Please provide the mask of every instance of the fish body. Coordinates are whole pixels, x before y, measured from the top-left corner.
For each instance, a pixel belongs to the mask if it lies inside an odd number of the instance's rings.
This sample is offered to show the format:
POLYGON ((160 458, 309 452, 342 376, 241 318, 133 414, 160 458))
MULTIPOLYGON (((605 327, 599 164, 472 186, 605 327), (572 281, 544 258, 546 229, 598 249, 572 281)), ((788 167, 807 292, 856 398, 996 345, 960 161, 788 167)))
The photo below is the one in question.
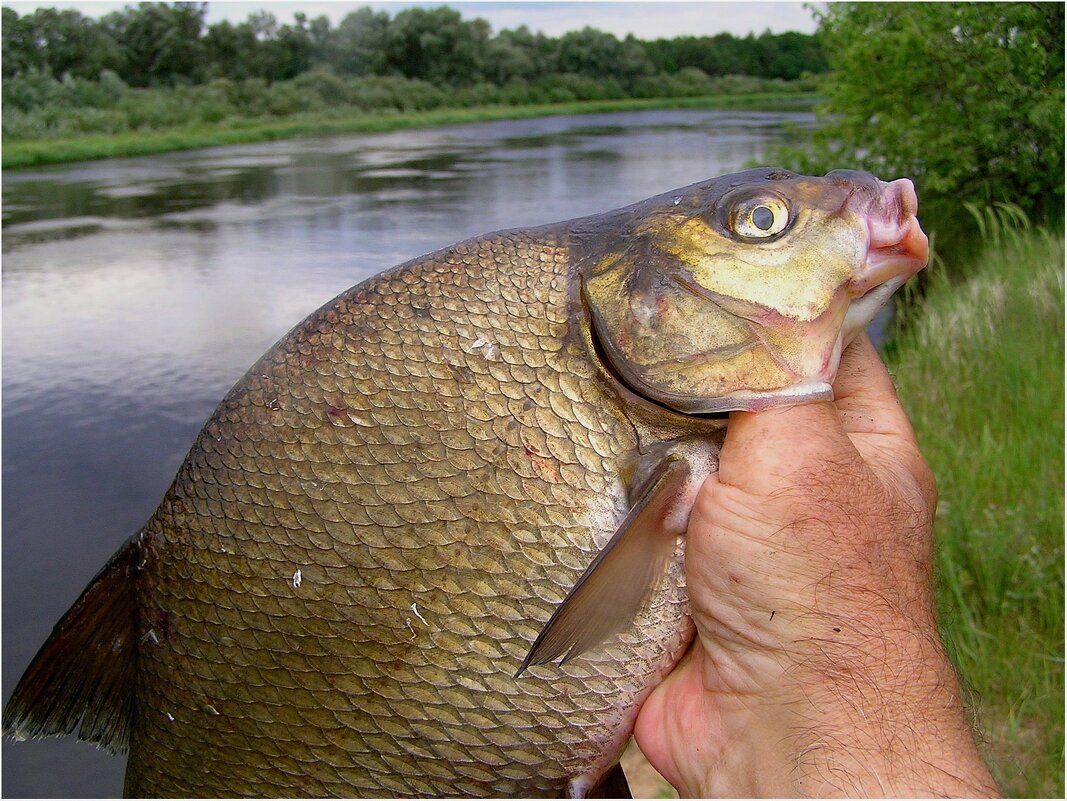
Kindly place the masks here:
POLYGON ((614 212, 534 229, 491 234, 415 259, 344 292, 291 331, 238 382, 204 426, 156 513, 99 574, 43 647, 5 708, 4 730, 19 737, 70 733, 129 754, 125 793, 136 796, 584 796, 616 763, 644 698, 681 658, 693 635, 685 594, 683 533, 697 488, 714 469, 725 421, 705 413, 826 398, 843 344, 926 258, 910 188, 852 172, 811 179, 765 168, 703 182, 614 212))

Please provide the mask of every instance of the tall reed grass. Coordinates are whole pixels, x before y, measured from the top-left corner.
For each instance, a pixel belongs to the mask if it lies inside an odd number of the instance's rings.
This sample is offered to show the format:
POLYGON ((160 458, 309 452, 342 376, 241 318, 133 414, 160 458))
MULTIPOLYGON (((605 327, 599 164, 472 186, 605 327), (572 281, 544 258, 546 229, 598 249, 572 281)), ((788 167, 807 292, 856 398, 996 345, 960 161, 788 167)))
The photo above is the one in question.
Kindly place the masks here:
POLYGON ((986 754, 1002 790, 1010 796, 1064 797, 1064 235, 1029 229, 1025 219, 1009 208, 972 210, 987 245, 966 282, 955 286, 935 266, 925 300, 914 309, 886 358, 923 450, 938 479, 941 498, 936 519, 938 600, 943 636, 969 697, 986 754))

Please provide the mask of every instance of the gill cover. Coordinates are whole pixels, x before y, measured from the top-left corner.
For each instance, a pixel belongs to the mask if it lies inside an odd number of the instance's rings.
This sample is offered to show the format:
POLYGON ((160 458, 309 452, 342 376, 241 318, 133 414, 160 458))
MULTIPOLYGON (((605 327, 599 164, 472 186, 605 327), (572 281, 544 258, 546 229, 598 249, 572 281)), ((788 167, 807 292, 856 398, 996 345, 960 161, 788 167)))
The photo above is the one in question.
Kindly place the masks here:
POLYGON ((757 169, 697 184, 622 210, 609 234, 599 237, 592 229, 579 237, 584 259, 582 290, 603 355, 626 386, 682 413, 754 410, 777 404, 832 398, 830 386, 840 353, 842 323, 867 260, 869 236, 865 213, 849 200, 858 192, 875 197, 882 182, 861 172, 815 179, 776 169, 757 169))

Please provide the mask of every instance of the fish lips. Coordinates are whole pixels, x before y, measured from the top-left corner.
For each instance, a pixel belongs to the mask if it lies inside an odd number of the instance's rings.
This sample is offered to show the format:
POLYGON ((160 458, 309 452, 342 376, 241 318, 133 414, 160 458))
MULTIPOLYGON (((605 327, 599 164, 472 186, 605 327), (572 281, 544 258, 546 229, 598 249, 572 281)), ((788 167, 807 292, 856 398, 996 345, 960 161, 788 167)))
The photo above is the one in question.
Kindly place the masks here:
POLYGON ((887 183, 879 181, 881 192, 872 199, 853 193, 845 203, 865 220, 868 233, 868 250, 865 264, 858 277, 848 287, 852 299, 842 327, 841 340, 845 347, 866 327, 899 287, 925 267, 929 258, 929 241, 917 218, 918 203, 912 182, 906 178, 887 183))

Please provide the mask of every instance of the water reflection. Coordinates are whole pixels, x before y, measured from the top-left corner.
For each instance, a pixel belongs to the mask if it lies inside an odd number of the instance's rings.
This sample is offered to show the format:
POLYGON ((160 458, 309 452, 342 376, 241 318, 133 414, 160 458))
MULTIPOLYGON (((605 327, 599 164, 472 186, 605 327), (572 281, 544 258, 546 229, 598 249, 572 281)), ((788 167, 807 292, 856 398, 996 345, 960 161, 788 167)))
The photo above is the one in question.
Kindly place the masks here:
MULTIPOLYGON (((809 123, 809 115, 720 112, 645 112, 456 126, 427 131, 297 140, 3 174, 3 678, 6 696, 51 627, 102 563, 153 511, 201 424, 224 393, 266 348, 327 299, 384 268, 471 235, 595 213, 738 168, 784 136, 782 122, 809 123)), ((104 796, 120 793, 122 762, 84 745, 54 740, 3 746, 3 795, 104 796)))

